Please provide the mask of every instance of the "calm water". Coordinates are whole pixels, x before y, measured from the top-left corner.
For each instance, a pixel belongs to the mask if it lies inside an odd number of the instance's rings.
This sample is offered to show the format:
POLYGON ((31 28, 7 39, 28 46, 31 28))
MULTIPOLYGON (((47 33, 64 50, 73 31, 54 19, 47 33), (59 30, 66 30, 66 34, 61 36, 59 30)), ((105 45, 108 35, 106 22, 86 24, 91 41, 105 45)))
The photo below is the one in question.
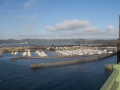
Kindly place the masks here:
MULTIPOLYGON (((30 68, 30 66, 32 63, 51 62, 55 61, 74 60, 82 58, 80 57, 73 58, 55 59, 44 59, 26 60, 22 60, 10 61, 9 58, 14 57, 9 53, 4 53, 2 58, 1 56, 0 59, 0 90, 99 90, 104 83, 107 79, 111 73, 109 72, 105 72, 104 69, 104 64, 115 63, 116 63, 116 56, 115 56, 105 59, 92 62, 83 63, 69 66, 55 68, 43 69, 38 69, 34 70, 30 68)), ((83 57, 86 58, 90 58, 88 57, 83 57)))

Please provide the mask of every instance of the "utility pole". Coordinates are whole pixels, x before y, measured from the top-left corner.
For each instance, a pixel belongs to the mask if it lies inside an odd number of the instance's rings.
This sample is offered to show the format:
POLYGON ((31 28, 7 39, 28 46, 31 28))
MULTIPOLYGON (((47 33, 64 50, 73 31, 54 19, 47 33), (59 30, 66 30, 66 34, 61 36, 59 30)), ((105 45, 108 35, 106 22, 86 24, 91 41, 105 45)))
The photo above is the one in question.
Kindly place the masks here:
POLYGON ((119 37, 117 43, 117 63, 119 63, 120 61, 120 14, 119 17, 119 37))

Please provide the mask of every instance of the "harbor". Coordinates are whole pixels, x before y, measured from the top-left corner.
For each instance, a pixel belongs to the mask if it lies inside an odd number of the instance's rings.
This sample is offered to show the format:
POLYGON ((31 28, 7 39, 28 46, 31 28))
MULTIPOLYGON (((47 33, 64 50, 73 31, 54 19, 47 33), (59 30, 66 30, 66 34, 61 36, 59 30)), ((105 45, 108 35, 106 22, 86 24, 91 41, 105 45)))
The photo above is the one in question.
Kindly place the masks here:
MULTIPOLYGON (((44 59, 49 59, 66 58, 71 58, 80 57, 82 58, 81 59, 75 60, 69 61, 71 60, 59 62, 58 61, 47 63, 31 64, 31 68, 35 69, 38 68, 42 69, 45 68, 58 67, 72 65, 81 63, 85 62, 96 61, 94 60, 99 60, 110 57, 114 55, 116 55, 116 47, 90 47, 86 46, 88 47, 83 46, 85 47, 80 46, 64 47, 60 47, 56 46, 52 47, 53 46, 45 47, 36 47, 36 48, 32 46, 33 47, 24 47, 26 48, 21 47, 22 49, 22 51, 20 52, 18 47, 12 48, 10 47, 6 49, 5 48, 1 48, 0 55, 2 56, 3 51, 4 53, 10 53, 11 51, 12 58, 10 58, 11 61, 16 60, 23 60, 27 59, 25 60, 44 59), (83 59, 82 57, 89 57, 90 56, 95 58, 85 58, 83 59), (22 53, 21 57, 16 55, 20 53, 22 53), (36 54, 35 56, 32 54, 36 54), (8 51, 8 52, 4 52, 6 51, 8 51), (52 50, 54 51, 51 51, 52 50)), ((106 65, 105 63, 105 70, 110 70, 112 71, 111 65, 106 65)))
MULTIPOLYGON (((78 89, 83 90, 88 89, 93 90, 93 87, 95 90, 99 90, 104 83, 107 79, 110 76, 111 72, 106 72, 105 69, 104 65, 107 64, 116 63, 116 56, 117 55, 106 58, 105 58, 101 60, 97 60, 84 63, 80 63, 62 66, 50 67, 47 68, 47 67, 40 69, 41 68, 36 69, 32 69, 31 66, 33 64, 42 64, 56 62, 72 61, 77 60, 84 59, 95 58, 95 56, 89 56, 82 58, 84 57, 65 58, 60 58, 36 59, 28 59, 12 60, 14 61, 8 60, 12 57, 11 53, 3 53, 1 58, 0 59, 0 70, 1 72, 0 77, 1 82, 0 83, 1 84, 0 87, 1 90, 11 90, 14 88, 17 90, 21 89, 21 90, 25 89, 28 90, 32 88, 35 89, 40 89, 42 90, 47 89, 45 90, 53 89, 53 90, 61 88, 62 89, 70 88, 70 90, 74 90, 78 89), (9 86, 5 87, 3 87, 7 84, 9 86), (75 79, 70 79, 73 78, 75 79), (74 85, 75 83, 75 87, 74 85), (72 86, 74 87, 71 87, 72 86)), ((17 54, 18 56, 22 55, 22 53, 23 52, 17 54)))
POLYGON ((119 16, 120 0, 98 0, 100 1, 94 0, 1 0, 0 3, 0 65, 0 90, 120 90, 120 28, 120 14, 119 16))
POLYGON ((116 47, 98 47, 94 46, 96 47, 84 46, 77 46, 63 47, 59 46, 61 47, 55 46, 54 47, 50 46, 46 47, 46 46, 43 47, 39 46, 37 47, 31 46, 27 47, 5 47, 1 48, 0 52, 1 52, 0 54, 2 55, 2 52, 6 53, 10 53, 15 56, 16 55, 20 52, 21 52, 23 53, 21 57, 23 56, 24 57, 30 57, 32 56, 31 52, 37 53, 36 54, 40 57, 46 57, 48 56, 46 52, 51 52, 54 56, 58 57, 57 56, 59 57, 60 56, 68 56, 83 55, 88 55, 103 54, 112 53, 116 53, 117 49, 116 47))
MULTIPOLYGON (((88 71, 86 70, 90 70, 89 75, 94 68, 94 71, 98 72, 96 68, 101 68, 103 69, 99 69, 101 75, 101 70, 104 75, 102 76, 106 76, 105 74, 107 70, 110 71, 112 71, 110 67, 108 66, 112 66, 107 63, 111 63, 116 63, 112 60, 113 61, 108 60, 107 59, 111 58, 116 57, 116 47, 104 47, 78 46, 63 47, 59 46, 51 46, 45 47, 47 46, 41 47, 32 47, 34 46, 24 47, 22 45, 21 49, 17 47, 3 47, 0 50, 1 53, 0 62, 2 62, 0 67, 2 67, 7 63, 9 63, 9 65, 4 67, 6 67, 5 71, 6 70, 10 70, 8 71, 7 72, 11 71, 15 71, 15 72, 17 75, 27 76, 26 74, 24 75, 23 71, 24 69, 26 73, 27 72, 34 74, 34 73, 31 72, 35 72, 40 69, 40 73, 35 75, 31 75, 33 76, 35 80, 37 76, 36 75, 40 75, 39 77, 40 79, 41 80, 43 79, 43 76, 48 77, 47 79, 51 81, 50 82, 54 82, 59 78, 53 78, 55 81, 54 80, 52 81, 49 78, 51 77, 47 76, 49 75, 52 77, 56 75, 61 77, 60 73, 58 72, 61 72, 61 73, 65 70, 64 75, 66 72, 66 75, 72 77, 68 74, 71 73, 75 73, 76 72, 72 71, 71 70, 75 70, 75 71, 77 70, 73 68, 76 67, 82 67, 77 71, 77 72, 81 73, 80 76, 83 74, 83 75, 87 75, 85 74, 78 71, 83 69, 80 69, 82 68, 89 67, 84 70, 86 72, 88 71), (90 64, 91 63, 93 63, 93 65, 91 64, 92 66, 89 66, 90 64), (93 67, 94 63, 96 63, 94 67, 93 67), (65 68, 71 68, 69 70, 67 69, 65 68), (13 66, 17 68, 12 68, 13 66), (22 72, 21 73, 21 69, 20 68, 22 68, 22 72), (46 75, 46 71, 48 71, 48 72, 46 75), (109 65, 107 65, 105 66, 106 63, 109 65), (16 72, 19 71, 19 73, 16 72), (93 68, 91 69, 88 68, 93 68), (102 65, 101 63, 102 61, 102 65), (21 67, 19 68, 17 67, 21 67), (62 68, 62 71, 61 70, 62 68), (22 74, 23 72, 23 75, 22 74)), ((100 88, 103 84, 107 78, 104 77, 103 82, 100 82, 100 86, 99 84, 96 89, 100 88)), ((44 87, 42 86, 41 85, 45 85, 47 83, 44 83, 41 81, 37 81, 42 84, 38 87, 39 89, 44 87)), ((5 77, 1 74, 0 76, 2 77, 1 82, 3 82, 4 82, 4 78, 5 77)), ((52 89, 55 88, 54 85, 48 84, 49 85, 50 85, 52 89)), ((11 86, 7 87, 5 88, 11 90, 11 86)), ((82 77, 78 78, 80 77, 75 78, 77 80, 81 78, 82 80, 83 76, 82 76, 82 77)), ((71 86, 73 84, 67 84, 67 87, 71 86)), ((20 78, 18 77, 20 76, 13 75, 11 76, 16 77, 20 78)), ((27 80, 26 83, 23 83, 22 86, 29 82, 27 80)), ((30 78, 27 79, 32 79, 29 81, 33 82, 33 79, 30 78)), ((111 72, 108 73, 107 77, 109 76, 111 72)), ((84 89, 82 85, 80 88, 83 89, 84 89)), ((12 83, 9 85, 13 85, 13 81, 12 83)), ((31 83, 34 85, 37 83, 31 83)), ((24 89, 27 88, 29 87, 24 87, 24 89)), ((61 79, 66 79, 62 77, 61 79)), ((21 81, 17 81, 20 83, 21 83, 21 81)), ((5 87, 2 87, 1 87, 0 87, 1 89, 5 87)), ((25 79, 24 77, 21 79, 25 79)), ((65 88, 63 85, 63 89, 65 88)), ((45 87, 47 88, 49 88, 50 87, 45 87)), ((14 85, 18 86, 15 84, 14 84, 14 85)), ((93 81, 93 76, 92 79, 93 81)), ((68 81, 67 79, 66 82, 68 81)), ((4 86, 4 83, 3 84, 3 86, 4 86)), ((69 77, 68 79, 70 79, 69 77)), ((81 83, 80 81, 79 83, 81 83)), ((29 84, 31 84, 30 82, 29 84)), ((35 88, 34 86, 33 88, 35 88)), ((23 89, 22 87, 21 89, 23 89)), ((73 90, 72 88, 71 90, 73 90)), ((29 75, 31 76, 30 74, 29 75)), ((77 83, 76 84, 77 86, 77 83)))

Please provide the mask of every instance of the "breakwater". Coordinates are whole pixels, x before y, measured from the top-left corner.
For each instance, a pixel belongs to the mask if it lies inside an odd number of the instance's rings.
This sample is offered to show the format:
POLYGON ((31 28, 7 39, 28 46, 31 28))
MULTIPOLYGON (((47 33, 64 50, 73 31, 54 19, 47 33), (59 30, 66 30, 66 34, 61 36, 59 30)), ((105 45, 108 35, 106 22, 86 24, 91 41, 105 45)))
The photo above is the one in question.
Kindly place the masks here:
POLYGON ((35 69, 40 68, 40 69, 47 68, 58 67, 70 65, 82 63, 87 62, 98 60, 106 58, 111 56, 116 55, 115 53, 113 54, 108 54, 95 58, 91 58, 78 60, 66 61, 62 62, 58 62, 46 63, 35 64, 31 64, 31 68, 35 69))
MULTIPOLYGON (((80 55, 71 55, 67 56, 42 56, 44 57, 40 56, 42 57, 34 56, 28 56, 20 57, 10 58, 10 60, 14 60, 27 59, 43 59, 56 58, 68 58, 73 57, 82 56, 80 55)), ((83 56, 87 56, 89 55, 81 55, 83 56)))
MULTIPOLYGON (((66 58, 79 57, 92 56, 97 55, 99 54, 95 54, 91 55, 71 55, 67 56, 69 55, 65 55, 59 56, 60 55, 54 56, 40 56, 42 57, 36 56, 28 56, 16 57, 10 58, 10 60, 14 60, 27 59, 43 59, 56 58, 66 58)), ((99 56, 99 57, 109 55, 115 55, 117 53, 112 53, 114 54, 107 54, 99 56)))

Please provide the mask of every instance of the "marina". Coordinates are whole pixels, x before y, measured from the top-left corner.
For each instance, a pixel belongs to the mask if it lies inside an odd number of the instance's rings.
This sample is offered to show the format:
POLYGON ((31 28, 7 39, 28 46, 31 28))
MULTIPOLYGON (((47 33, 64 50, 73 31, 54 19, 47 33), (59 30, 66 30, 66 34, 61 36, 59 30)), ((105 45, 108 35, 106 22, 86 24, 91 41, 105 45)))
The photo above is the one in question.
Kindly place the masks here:
MULTIPOLYGON (((40 47, 42 46, 36 47, 33 46, 29 47, 13 47, 1 48, 1 52, 10 53, 10 51, 12 55, 16 55, 20 52, 24 53, 21 55, 24 57, 29 57, 33 56, 34 57, 31 52, 33 52, 37 54, 37 56, 42 57, 42 58, 45 57, 49 57, 46 52, 51 52, 54 56, 58 57, 57 56, 59 57, 60 56, 70 56, 85 55, 90 55, 103 54, 112 53, 116 53, 117 49, 116 47, 90 47, 86 46, 88 47, 83 46, 85 47, 80 46, 64 47, 60 47, 56 46, 52 47, 53 46, 45 47, 47 46, 43 47, 40 47), (54 51, 51 51, 52 50, 54 51)), ((2 53, 1 54, 2 56, 2 53)))
MULTIPOLYGON (((109 58, 115 57, 116 55, 116 47, 95 47, 81 46, 63 47, 59 46, 61 47, 56 46, 52 47, 53 46, 43 47, 39 46, 35 47, 31 46, 28 47, 24 46, 20 48, 16 47, 13 48, 13 47, 1 48, 1 53, 0 62, 4 62, 3 66, 6 63, 9 63, 5 70, 10 70, 6 72, 13 71, 14 71, 13 66, 16 67, 17 70, 14 70, 19 72, 18 74, 16 71, 16 74, 11 76, 20 78, 21 77, 15 75, 19 74, 22 75, 22 79, 22 80, 25 79, 23 76, 28 77, 26 75, 26 74, 30 76, 30 77, 34 77, 34 78, 35 79, 28 78, 31 79, 31 82, 35 82, 33 81, 38 79, 36 78, 36 75, 40 75, 39 77, 37 76, 37 77, 41 79, 37 82, 40 83, 40 88, 39 86, 35 87, 32 88, 37 89, 45 90, 43 89, 46 88, 46 90, 49 90, 50 87, 52 90, 56 90, 56 88, 59 90, 59 87, 49 84, 46 82, 44 84, 41 80, 42 80, 43 80, 43 76, 48 77, 46 81, 49 80, 51 82, 48 82, 48 83, 54 82, 56 86, 57 84, 56 79, 60 78, 66 80, 61 75, 57 75, 63 73, 64 70, 63 69, 70 68, 65 71, 64 74, 66 73, 67 76, 69 76, 69 73, 76 73, 70 70, 73 70, 77 65, 77 68, 83 66, 82 68, 89 67, 84 70, 84 71, 91 70, 88 68, 92 68, 94 66, 88 67, 89 65, 89 63, 93 63, 98 62, 97 64, 98 64, 103 65, 98 68, 102 68, 102 72, 105 76, 105 73, 108 69, 110 72, 109 66, 111 65, 106 65, 106 63, 116 63, 112 61, 109 61, 107 62, 103 60, 107 60, 109 58), (29 73, 31 73, 34 74, 33 72, 37 72, 35 71, 39 69, 43 72, 35 75, 31 75, 29 73), (55 76, 56 75, 59 77, 57 78, 53 78, 52 81, 49 79, 50 77, 46 75, 51 75, 51 77, 55 76), (49 73, 46 74, 46 69, 49 73), (88 66, 86 64, 85 66, 83 65, 88 63, 88 66), (100 62, 105 62, 101 64, 100 62), (50 86, 45 86, 46 84, 50 86), (18 70, 23 70, 22 71, 22 72, 20 71, 18 70), (21 69, 19 68, 17 67, 21 67, 21 69), (25 72, 28 72, 30 72, 28 73, 26 73, 25 72), (56 72, 59 74, 54 73, 56 72), (23 69, 25 71, 24 73, 23 69), (60 72, 57 72, 58 70, 60 72), (25 69, 22 68, 27 68, 25 69), (23 73, 23 75, 21 74, 23 73), (105 65, 107 66, 104 66, 105 65), (8 69, 9 68, 11 69, 8 69), (61 70, 62 69, 62 72, 61 70)), ((101 87, 104 82, 107 78, 104 78, 102 82, 99 83, 101 84, 97 86, 97 88, 93 87, 95 88, 95 90, 101 87)), ((2 77, 1 81, 3 84, 3 86, 5 85, 4 80, 5 80, 3 75, 1 73, 0 77, 2 77)), ((82 88, 80 89, 85 90, 85 88, 90 88, 90 86, 82 87, 85 85, 83 84, 83 86, 77 87, 82 88)), ((76 79, 75 76, 71 76, 73 77, 77 80, 82 80, 83 76, 79 78, 78 76, 76 79)), ((25 82, 27 83, 20 84, 23 86, 27 84, 32 84, 27 82, 29 82, 29 80, 25 82)), ((13 85, 13 84, 17 86, 16 88, 16 89, 20 90, 17 88, 18 86, 14 83, 15 81, 13 82, 9 82, 12 83, 9 85, 13 85)), ((77 72, 81 73, 80 76, 83 74, 83 75, 87 75, 78 71, 83 69, 79 68, 79 69, 77 72)), ((30 88, 26 86, 27 87, 19 88, 21 89, 25 89, 29 90, 30 88)), ((13 87, 9 86, 10 87, 6 87, 6 89, 12 90, 13 87)), ((74 84, 67 84, 67 87, 69 87, 74 84)), ((64 81, 68 83, 70 81, 68 80, 64 81)), ((37 85, 37 83, 32 83, 33 85, 37 85)), ((0 85, 0 89, 2 89, 5 87, 2 87, 0 85)), ((107 77, 109 76, 111 72, 108 73, 107 77)), ((59 85, 61 88, 61 83, 60 81, 59 85)), ((98 65, 96 65, 94 68, 97 68, 98 65)), ((73 90, 73 88, 76 88, 76 86, 70 89, 73 90)), ((0 65, 1 65, 0 67, 3 67, 1 63, 0 65)), ((18 81, 18 83, 21 83, 21 81, 18 81)), ((83 83, 82 82, 79 81, 79 83, 83 83)), ((63 88, 64 89, 65 89, 64 85, 63 88)), ((93 90, 92 88, 89 90, 93 90)), ((93 81, 93 77, 92 76, 92 79, 93 81)), ((93 70, 95 71, 97 69, 93 70)), ((2 73, 7 73, 5 72, 4 72, 2 73)), ((94 78, 95 76, 93 74, 94 78)), ((75 81, 76 84, 77 85, 76 81, 75 81)), ((62 83, 63 86, 64 83, 62 83)), ((96 72, 98 72, 97 70, 96 72)), ((9 77, 8 79, 10 79, 9 77)), ((70 79, 69 77, 68 79, 70 79)), ((91 74, 91 71, 90 72, 91 74)))
POLYGON ((0 90, 120 90, 120 17, 119 12, 120 4, 119 6, 120 1, 118 0, 102 0, 99 1, 95 0, 34 0, 0 0, 0 21, 1 19, 0 26, 0 90), (119 18, 117 17, 119 14, 119 18))

